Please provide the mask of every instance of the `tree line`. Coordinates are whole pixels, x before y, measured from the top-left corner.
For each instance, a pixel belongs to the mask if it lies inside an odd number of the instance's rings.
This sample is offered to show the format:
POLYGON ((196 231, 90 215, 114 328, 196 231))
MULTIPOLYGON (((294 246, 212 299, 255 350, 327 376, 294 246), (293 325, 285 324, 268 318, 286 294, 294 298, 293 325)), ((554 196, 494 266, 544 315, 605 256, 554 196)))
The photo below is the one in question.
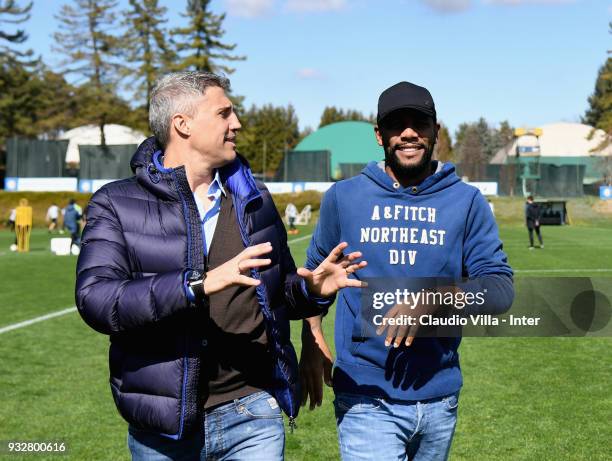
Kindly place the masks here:
MULTIPOLYGON (((603 130, 608 136, 597 149, 602 149, 612 144, 612 58, 608 56, 604 64, 599 68, 594 90, 592 94, 588 99, 588 108, 585 114, 582 118, 582 122, 595 128, 603 130)), ((612 34, 612 21, 609 24, 609 33, 612 34)), ((608 55, 612 54, 612 51, 608 51, 608 55)))
POLYGON ((58 133, 82 124, 99 125, 104 145, 103 127, 110 123, 121 123, 148 133, 148 103, 155 80, 164 73, 181 70, 198 70, 231 74, 230 62, 246 59, 234 53, 236 45, 223 42, 225 14, 214 14, 210 8, 210 0, 187 0, 180 27, 168 28, 167 9, 160 5, 158 0, 129 0, 126 10, 119 10, 119 0, 72 0, 64 3, 56 17, 58 28, 53 34, 52 50, 61 60, 58 66, 52 67, 40 57, 34 57, 32 51, 17 51, 29 38, 24 25, 29 20, 33 2, 25 3, 19 0, 0 0, 0 146, 10 136, 41 136, 53 139, 58 133))
MULTIPOLYGON (((148 133, 148 103, 154 83, 161 74, 179 70, 198 70, 232 74, 232 63, 247 58, 236 53, 236 45, 224 41, 224 13, 216 14, 211 9, 211 0, 186 0, 181 26, 168 27, 167 8, 160 5, 158 0, 129 0, 126 9, 120 10, 118 0, 69 0, 64 3, 56 17, 58 28, 53 34, 53 50, 62 61, 54 68, 30 51, 21 51, 28 38, 26 27, 34 1, 18 0, 0 0, 0 151, 8 137, 19 136, 54 139, 66 130, 85 124, 94 124, 100 128, 104 145, 103 129, 106 124, 117 123, 148 133)), ((238 139, 238 150, 246 155, 254 172, 272 176, 286 152, 294 148, 312 129, 299 130, 297 114, 292 106, 276 106, 269 104, 244 108, 241 95, 231 94, 244 129, 238 139)), ((437 159, 465 164, 487 164, 498 150, 512 142, 514 130, 506 120, 496 127, 481 118, 474 122, 462 123, 454 134, 454 143, 447 127, 442 124, 436 148, 437 159)), ((612 61, 609 57, 600 70, 583 122, 612 134, 612 61)), ((319 128, 335 122, 349 120, 375 123, 375 115, 362 113, 356 110, 327 106, 322 112, 319 128)))

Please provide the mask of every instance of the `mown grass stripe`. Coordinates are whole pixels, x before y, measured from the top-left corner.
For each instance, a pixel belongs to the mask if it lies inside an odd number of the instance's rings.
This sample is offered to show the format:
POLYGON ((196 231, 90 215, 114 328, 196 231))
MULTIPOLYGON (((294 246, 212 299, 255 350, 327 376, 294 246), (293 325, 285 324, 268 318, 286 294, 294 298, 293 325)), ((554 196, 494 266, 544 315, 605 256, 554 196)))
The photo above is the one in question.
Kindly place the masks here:
MULTIPOLYGON (((76 311, 77 309, 75 306, 58 311, 53 312, 34 318, 13 324, 5 326, 0 328, 0 334, 4 333, 31 325, 40 322, 76 311)), ((313 236, 310 234, 299 238, 288 241, 288 244, 304 240, 313 236)))
POLYGON ((40 322, 53 318, 65 315, 76 311, 77 309, 75 306, 58 311, 49 313, 35 318, 20 322, 0 328, 0 334, 1 334, 31 325, 40 322))
POLYGON ((599 268, 601 269, 594 268, 590 268, 578 269, 575 268, 571 269, 512 269, 516 273, 565 273, 588 272, 612 272, 612 268, 599 268))

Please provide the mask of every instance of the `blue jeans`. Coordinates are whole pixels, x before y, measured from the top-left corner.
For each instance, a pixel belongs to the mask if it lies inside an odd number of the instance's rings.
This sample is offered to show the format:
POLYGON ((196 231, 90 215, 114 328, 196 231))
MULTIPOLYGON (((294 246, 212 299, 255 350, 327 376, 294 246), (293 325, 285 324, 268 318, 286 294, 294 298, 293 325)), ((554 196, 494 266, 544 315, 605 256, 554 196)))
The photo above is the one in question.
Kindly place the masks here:
POLYGON ((447 460, 457 420, 458 393, 446 397, 420 402, 404 402, 343 393, 337 393, 334 401, 338 430, 341 457, 343 461, 364 460, 401 460, 430 461, 447 460))
POLYGON ((139 430, 130 426, 128 433, 128 444, 133 460, 140 461, 199 460, 260 460, 271 461, 284 459, 284 446, 285 442, 284 425, 281 411, 275 399, 266 392, 262 391, 220 406, 205 413, 201 430, 185 439, 176 441, 151 432, 139 430))

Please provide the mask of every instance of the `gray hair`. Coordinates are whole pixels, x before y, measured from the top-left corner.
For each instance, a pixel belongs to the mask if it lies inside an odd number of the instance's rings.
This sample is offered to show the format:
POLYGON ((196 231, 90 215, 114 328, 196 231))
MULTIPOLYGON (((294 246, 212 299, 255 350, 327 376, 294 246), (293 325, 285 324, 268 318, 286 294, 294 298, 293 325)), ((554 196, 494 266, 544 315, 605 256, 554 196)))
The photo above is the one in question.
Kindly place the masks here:
POLYGON ((196 71, 184 71, 167 74, 157 81, 151 94, 149 113, 149 121, 150 127, 159 144, 165 148, 169 142, 170 134, 171 119, 174 114, 181 113, 191 116, 195 116, 196 109, 195 100, 205 93, 206 89, 210 87, 221 87, 227 92, 230 88, 230 81, 225 77, 208 72, 196 71))

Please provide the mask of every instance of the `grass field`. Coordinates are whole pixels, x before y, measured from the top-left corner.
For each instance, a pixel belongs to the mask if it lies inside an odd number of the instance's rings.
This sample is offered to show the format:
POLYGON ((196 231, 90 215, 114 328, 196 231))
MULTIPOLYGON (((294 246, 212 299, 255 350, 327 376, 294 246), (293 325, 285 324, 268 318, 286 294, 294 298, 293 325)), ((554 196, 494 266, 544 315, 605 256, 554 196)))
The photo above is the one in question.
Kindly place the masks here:
MULTIPOLYGON (((464 338, 460 350, 465 381, 459 408, 459 421, 451 455, 452 460, 612 460, 612 338, 464 338)), ((65 441, 69 460, 119 460, 130 458, 126 446, 126 424, 117 413, 108 386, 107 356, 108 338, 89 329, 75 312, 0 334, 0 440, 65 441)), ((48 252, 49 238, 44 231, 34 231, 31 254, 17 254, 7 251, 13 237, 7 232, 0 232, 0 328, 74 305, 73 297, 75 257, 55 257, 48 252)), ((589 226, 544 227, 545 249, 528 251, 526 231, 522 225, 503 224, 500 232, 516 276, 612 276, 612 222, 598 221, 589 226)), ((304 410, 298 419, 298 431, 287 435, 287 460, 332 460, 339 459, 331 392, 328 388, 323 406, 312 412, 304 410)), ((303 263, 308 238, 290 244, 297 264, 303 263)), ((326 336, 332 345, 333 310, 325 321, 326 336)), ((292 335, 299 351, 300 323, 294 323, 292 335)), ((49 459, 45 454, 22 458, 49 459)), ((312 230, 305 228, 300 236, 308 235, 312 230)), ((22 459, 14 454, 5 459, 22 459)))

